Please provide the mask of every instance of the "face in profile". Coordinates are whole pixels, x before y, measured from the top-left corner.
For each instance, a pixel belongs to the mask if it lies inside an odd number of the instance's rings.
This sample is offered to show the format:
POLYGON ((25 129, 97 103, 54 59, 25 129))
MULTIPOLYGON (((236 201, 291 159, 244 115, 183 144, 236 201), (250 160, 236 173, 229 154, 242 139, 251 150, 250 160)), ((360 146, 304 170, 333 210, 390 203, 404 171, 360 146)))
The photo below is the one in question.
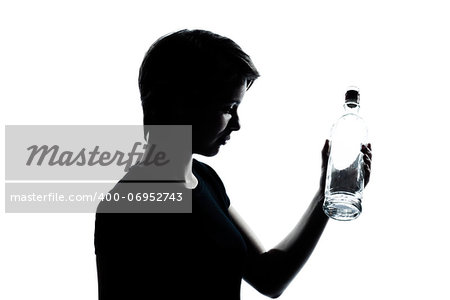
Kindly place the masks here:
POLYGON ((239 119, 237 110, 244 96, 247 87, 246 80, 241 84, 230 88, 221 92, 217 92, 208 105, 200 108, 193 113, 192 130, 193 142, 192 140, 193 153, 200 154, 206 156, 214 156, 219 152, 219 148, 223 145, 230 139, 232 132, 240 129, 239 119))

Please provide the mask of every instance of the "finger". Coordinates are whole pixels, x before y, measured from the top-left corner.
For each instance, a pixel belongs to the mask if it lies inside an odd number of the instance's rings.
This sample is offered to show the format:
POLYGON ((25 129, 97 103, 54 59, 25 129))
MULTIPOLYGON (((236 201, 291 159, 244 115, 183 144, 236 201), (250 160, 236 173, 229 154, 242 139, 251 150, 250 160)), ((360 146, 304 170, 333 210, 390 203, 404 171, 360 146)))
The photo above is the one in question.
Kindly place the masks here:
POLYGON ((371 160, 372 158, 372 151, 368 148, 367 147, 367 152, 366 153, 371 160))
POLYGON ((322 150, 322 153, 326 153, 325 154, 329 152, 330 144, 330 142, 327 138, 326 140, 322 150))
POLYGON ((322 157, 325 161, 328 158, 330 150, 330 142, 327 138, 326 140, 322 150, 322 157))
POLYGON ((367 154, 371 159, 372 157, 372 152, 370 148, 366 145, 362 145, 361 150, 362 153, 367 154))
POLYGON ((366 153, 363 157, 363 167, 364 169, 368 168, 370 171, 371 167, 371 164, 372 162, 370 158, 366 153))
POLYGON ((371 170, 370 166, 366 165, 364 167, 364 179, 365 183, 364 185, 366 186, 370 179, 371 170))

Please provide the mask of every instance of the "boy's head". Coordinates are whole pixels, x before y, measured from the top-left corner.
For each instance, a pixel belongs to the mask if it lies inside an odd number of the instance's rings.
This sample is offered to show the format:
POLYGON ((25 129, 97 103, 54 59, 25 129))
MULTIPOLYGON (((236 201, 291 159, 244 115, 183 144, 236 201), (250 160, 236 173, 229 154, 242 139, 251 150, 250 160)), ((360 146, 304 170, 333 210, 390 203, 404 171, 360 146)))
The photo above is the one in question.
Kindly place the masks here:
POLYGON ((197 111, 209 106, 218 104, 222 95, 246 82, 248 88, 259 75, 249 56, 235 43, 229 39, 208 31, 200 30, 183 30, 161 37, 152 45, 146 54, 140 69, 139 78, 139 85, 144 115, 144 125, 170 123, 174 124, 182 122, 188 124, 183 116, 184 112, 193 110, 197 111))

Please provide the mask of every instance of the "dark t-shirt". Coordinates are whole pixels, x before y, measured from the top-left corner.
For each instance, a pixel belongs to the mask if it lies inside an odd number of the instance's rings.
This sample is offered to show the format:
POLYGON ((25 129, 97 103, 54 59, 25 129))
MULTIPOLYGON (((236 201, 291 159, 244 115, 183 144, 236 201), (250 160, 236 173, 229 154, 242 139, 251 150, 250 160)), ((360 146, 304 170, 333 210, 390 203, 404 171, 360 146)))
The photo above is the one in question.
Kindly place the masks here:
POLYGON ((97 264, 100 300, 111 299, 239 299, 241 282, 247 254, 245 242, 239 232, 230 219, 228 214, 229 200, 222 182, 214 170, 206 164, 193 160, 193 172, 198 180, 198 185, 192 192, 192 213, 187 214, 165 213, 97 213, 95 227, 95 252, 97 256, 97 264))

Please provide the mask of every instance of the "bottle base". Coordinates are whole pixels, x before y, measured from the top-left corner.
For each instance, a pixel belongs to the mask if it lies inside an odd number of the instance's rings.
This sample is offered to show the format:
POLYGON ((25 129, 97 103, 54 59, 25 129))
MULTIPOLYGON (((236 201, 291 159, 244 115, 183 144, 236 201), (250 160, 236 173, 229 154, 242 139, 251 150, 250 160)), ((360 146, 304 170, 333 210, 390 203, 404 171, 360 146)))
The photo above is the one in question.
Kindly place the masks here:
POLYGON ((341 193, 337 193, 325 197, 323 208, 324 211, 327 216, 333 219, 343 221, 348 221, 356 219, 360 215, 362 210, 361 203, 361 199, 358 198, 351 194, 341 193))

